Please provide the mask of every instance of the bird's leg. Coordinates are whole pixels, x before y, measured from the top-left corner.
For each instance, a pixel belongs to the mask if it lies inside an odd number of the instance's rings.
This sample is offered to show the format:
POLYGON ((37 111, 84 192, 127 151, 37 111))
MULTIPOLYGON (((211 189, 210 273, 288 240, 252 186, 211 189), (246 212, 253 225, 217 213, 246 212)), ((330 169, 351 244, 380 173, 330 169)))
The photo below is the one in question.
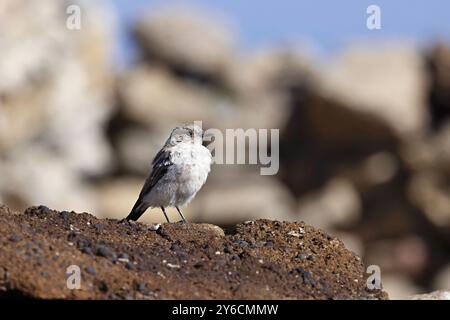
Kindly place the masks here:
POLYGON ((169 219, 167 215, 164 207, 162 205, 161 208, 166 219, 168 223, 170 223, 169 219))
POLYGON ((178 207, 176 205, 176 208, 181 217, 183 222, 186 223, 187 223, 187 221, 182 213, 178 207))

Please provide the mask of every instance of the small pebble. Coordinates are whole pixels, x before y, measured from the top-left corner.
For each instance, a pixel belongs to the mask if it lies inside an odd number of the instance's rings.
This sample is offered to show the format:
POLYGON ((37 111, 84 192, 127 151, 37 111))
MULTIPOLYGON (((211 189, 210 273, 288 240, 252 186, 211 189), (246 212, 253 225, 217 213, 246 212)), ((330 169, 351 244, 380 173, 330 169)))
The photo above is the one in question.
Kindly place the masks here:
POLYGON ((280 227, 282 225, 281 222, 277 221, 275 221, 273 225, 276 227, 280 227))
POLYGON ((296 256, 297 259, 306 260, 309 256, 309 255, 305 253, 301 253, 296 256))
POLYGON ((129 259, 129 257, 127 253, 120 253, 117 255, 118 259, 129 259))
POLYGON ((99 282, 98 286, 99 290, 103 292, 107 292, 109 289, 106 283, 107 282, 102 281, 100 282, 99 282))
POLYGON ((149 232, 150 231, 156 231, 160 229, 161 228, 161 224, 154 224, 148 227, 149 232))
POLYGON ((101 224, 94 224, 94 228, 95 228, 97 232, 102 232, 104 230, 104 226, 101 224))
POLYGON ((303 234, 297 231, 292 231, 288 232, 289 237, 290 236, 299 237, 303 236, 301 235, 303 234))
POLYGON ((137 286, 137 290, 141 293, 145 295, 149 295, 150 293, 150 292, 147 287, 145 283, 139 283, 137 286))
POLYGON ((273 247, 274 243, 272 240, 268 240, 267 242, 266 240, 265 246, 268 247, 273 247))
POLYGON ((45 206, 41 205, 38 207, 38 211, 39 209, 40 213, 45 214, 51 214, 52 212, 52 210, 45 206))
POLYGON ((94 267, 90 266, 86 268, 85 267, 85 271, 90 274, 93 275, 97 274, 96 273, 96 269, 94 267))
POLYGON ((135 270, 136 268, 136 266, 132 263, 129 262, 125 264, 125 267, 129 270, 135 270))
POLYGON ((117 256, 117 260, 121 262, 129 262, 129 258, 128 254, 124 253, 119 253, 117 256))
POLYGON ((105 246, 101 245, 96 247, 96 255, 104 257, 108 257, 115 259, 117 258, 115 252, 113 251, 109 248, 105 246))
POLYGON ((8 239, 12 242, 18 242, 22 239, 21 238, 19 235, 15 234, 14 234, 8 239))
POLYGON ((186 253, 182 251, 177 251, 176 253, 179 258, 183 260, 187 260, 189 259, 189 255, 186 253))
POLYGON ((237 243, 241 248, 245 248, 248 247, 249 243, 248 245, 248 242, 242 240, 238 240, 237 243))
POLYGON ((236 255, 236 254, 232 256, 231 259, 231 260, 235 260, 236 261, 240 260, 240 259, 239 255, 236 255))
POLYGON ((90 241, 86 239, 77 239, 76 244, 78 248, 89 247, 90 247, 90 241))
POLYGON ((66 221, 67 220, 70 218, 70 213, 67 211, 61 211, 60 213, 60 217, 64 220, 66 221))
POLYGON ((92 249, 89 247, 83 247, 81 250, 82 253, 90 254, 92 253, 92 249))

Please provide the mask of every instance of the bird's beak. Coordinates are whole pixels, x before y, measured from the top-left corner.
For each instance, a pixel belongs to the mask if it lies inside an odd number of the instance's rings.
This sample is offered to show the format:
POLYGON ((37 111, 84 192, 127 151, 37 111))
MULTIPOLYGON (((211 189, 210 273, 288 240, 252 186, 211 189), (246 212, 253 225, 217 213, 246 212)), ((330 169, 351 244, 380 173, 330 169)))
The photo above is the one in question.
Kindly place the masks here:
POLYGON ((212 139, 214 136, 214 134, 210 133, 203 132, 202 136, 203 144, 204 146, 208 146, 212 141, 212 139))
POLYGON ((210 133, 203 132, 202 137, 202 138, 207 140, 211 140, 212 137, 214 137, 214 134, 210 133))

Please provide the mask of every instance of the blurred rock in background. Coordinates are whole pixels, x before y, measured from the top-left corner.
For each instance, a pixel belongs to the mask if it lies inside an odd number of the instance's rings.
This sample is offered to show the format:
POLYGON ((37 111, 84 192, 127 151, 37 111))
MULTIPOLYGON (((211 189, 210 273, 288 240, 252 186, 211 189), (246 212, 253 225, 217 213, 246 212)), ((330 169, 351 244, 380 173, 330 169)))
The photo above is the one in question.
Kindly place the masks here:
MULTIPOLYGON (((188 219, 227 226, 261 217, 282 220, 303 220, 338 236, 349 248, 362 255, 366 264, 379 264, 386 289, 392 297, 405 297, 415 293, 448 288, 450 256, 450 47, 445 42, 423 51, 401 44, 393 46, 352 46, 340 56, 327 63, 321 62, 297 47, 269 48, 251 53, 240 52, 228 27, 207 13, 178 8, 153 11, 136 22, 133 33, 140 50, 138 59, 133 65, 120 72, 114 69, 111 53, 114 23, 104 2, 74 1, 82 7, 84 17, 81 31, 65 29, 66 3, 55 0, 40 1, 39 5, 23 0, 5 0, 0 5, 0 200, 19 211, 30 205, 44 204, 55 209, 94 212, 100 217, 124 218, 134 204, 154 155, 164 142, 173 126, 181 122, 202 120, 204 128, 280 128, 280 173, 274 176, 259 176, 259 167, 252 165, 213 165, 210 178, 185 212, 188 219)), ((143 216, 143 221, 164 221, 157 208, 143 216)), ((168 210, 172 219, 177 219, 176 211, 168 210)))
POLYGON ((450 47, 444 43, 439 43, 427 54, 427 61, 429 68, 431 87, 428 99, 429 101, 431 114, 433 121, 434 127, 438 127, 442 124, 446 124, 447 120, 450 115, 450 47))
POLYGON ((37 2, 4 0, 0 5, 0 185, 2 200, 17 208, 22 208, 30 203, 45 203, 50 206, 61 209, 69 207, 85 210, 96 208, 96 201, 87 178, 106 173, 113 160, 110 145, 106 139, 104 127, 111 111, 114 75, 111 66, 111 24, 105 7, 92 4, 88 1, 75 1, 85 13, 81 30, 70 30, 66 28, 67 6, 64 2, 47 0, 37 2))

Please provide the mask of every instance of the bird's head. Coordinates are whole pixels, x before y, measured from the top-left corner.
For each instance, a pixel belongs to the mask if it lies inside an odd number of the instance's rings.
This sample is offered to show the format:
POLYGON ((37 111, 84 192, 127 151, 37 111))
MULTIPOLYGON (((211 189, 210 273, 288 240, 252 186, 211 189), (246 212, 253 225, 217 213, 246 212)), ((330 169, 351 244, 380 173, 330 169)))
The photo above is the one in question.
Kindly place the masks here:
POLYGON ((188 123, 175 127, 172 131, 168 141, 171 145, 175 145, 181 143, 190 143, 197 144, 201 145, 203 140, 203 130, 198 124, 188 123))

